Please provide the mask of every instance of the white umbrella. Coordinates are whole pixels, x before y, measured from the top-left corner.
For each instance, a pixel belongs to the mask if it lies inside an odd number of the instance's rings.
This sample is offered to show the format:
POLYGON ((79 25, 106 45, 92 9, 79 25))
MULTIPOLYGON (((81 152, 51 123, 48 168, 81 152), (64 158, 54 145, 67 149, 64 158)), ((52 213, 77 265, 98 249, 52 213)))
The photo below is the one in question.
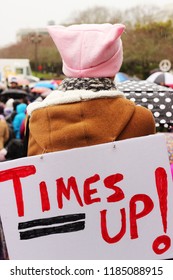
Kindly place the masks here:
POLYGON ((172 74, 169 72, 164 72, 158 71, 160 72, 156 72, 150 75, 146 80, 152 82, 156 83, 157 84, 167 86, 173 88, 173 74, 172 74))

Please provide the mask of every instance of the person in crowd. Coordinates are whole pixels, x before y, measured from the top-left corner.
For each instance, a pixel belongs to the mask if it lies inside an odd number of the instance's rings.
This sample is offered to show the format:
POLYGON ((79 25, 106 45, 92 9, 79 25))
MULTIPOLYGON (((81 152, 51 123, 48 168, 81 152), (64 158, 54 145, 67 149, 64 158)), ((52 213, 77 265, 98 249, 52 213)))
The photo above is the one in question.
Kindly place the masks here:
POLYGON ((5 119, 3 114, 4 108, 5 107, 1 105, 0 108, 0 161, 4 161, 5 160, 5 156, 7 152, 5 148, 5 146, 9 138, 9 130, 8 125, 5 119))
POLYGON ((16 114, 12 122, 13 129, 15 134, 15 138, 18 139, 20 139, 20 128, 23 120, 25 119, 26 115, 26 111, 27 105, 25 103, 21 103, 16 106, 16 114))
POLYGON ((14 100, 13 101, 12 106, 12 110, 11 114, 7 115, 6 117, 6 121, 10 124, 11 124, 16 114, 17 114, 16 109, 17 105, 19 105, 21 103, 20 100, 16 99, 14 100))
POLYGON ((14 99, 12 98, 10 98, 5 102, 4 107, 4 114, 5 118, 7 121, 8 123, 8 117, 9 119, 13 111, 13 105, 14 99))
POLYGON ((23 147, 23 141, 20 139, 14 139, 16 138, 12 139, 11 140, 8 144, 6 148, 7 152, 5 156, 5 160, 12 160, 23 157, 24 155, 23 150, 24 152, 23 147))
POLYGON ((73 25, 68 27, 60 26, 52 26, 48 27, 49 32, 60 53, 63 63, 63 71, 66 77, 62 82, 58 89, 49 94, 42 102, 34 102, 28 105, 27 110, 28 126, 28 136, 27 156, 63 150, 111 142, 124 139, 143 136, 155 133, 155 122, 152 113, 147 109, 141 106, 136 106, 134 102, 126 99, 123 93, 117 90, 114 80, 115 75, 120 69, 123 59, 123 52, 121 36, 125 28, 123 24, 89 24, 73 25))
POLYGON ((22 122, 20 128, 20 139, 23 140, 24 140, 25 133, 25 129, 26 117, 25 117, 22 122))
MULTIPOLYGON (((6 109, 8 108, 6 104, 4 111, 5 111, 5 116, 6 114, 5 118, 9 128, 10 136, 8 142, 11 142, 9 141, 15 138, 15 135, 13 126, 12 122, 13 124, 13 120, 17 113, 16 110, 17 105, 21 103, 20 100, 16 99, 14 100, 13 101, 11 106, 13 107, 10 107, 10 110, 6 109)), ((7 105, 8 100, 6 103, 7 105)))
POLYGON ((20 88, 16 77, 12 77, 10 80, 9 88, 14 89, 19 89, 20 88))

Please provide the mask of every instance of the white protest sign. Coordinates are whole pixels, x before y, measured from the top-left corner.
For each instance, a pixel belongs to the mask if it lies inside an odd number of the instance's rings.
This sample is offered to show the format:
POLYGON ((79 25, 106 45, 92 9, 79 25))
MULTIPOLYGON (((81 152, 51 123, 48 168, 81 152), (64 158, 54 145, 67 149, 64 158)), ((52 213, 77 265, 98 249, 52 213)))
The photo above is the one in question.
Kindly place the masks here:
POLYGON ((173 187, 164 135, 159 134, 105 144, 36 156, 0 163, 0 212, 6 241, 10 259, 57 259, 62 260, 81 259, 164 259, 173 257, 173 187))

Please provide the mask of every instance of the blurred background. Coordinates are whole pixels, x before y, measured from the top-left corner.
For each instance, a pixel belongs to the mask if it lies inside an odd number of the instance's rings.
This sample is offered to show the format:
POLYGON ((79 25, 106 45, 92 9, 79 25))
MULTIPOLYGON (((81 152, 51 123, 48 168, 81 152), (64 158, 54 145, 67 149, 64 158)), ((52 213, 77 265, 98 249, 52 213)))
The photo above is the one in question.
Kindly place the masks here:
POLYGON ((39 0, 35 1, 31 0, 27 1, 18 0, 14 1, 7 0, 1 3, 1 13, 0 22, 1 26, 0 33, 0 58, 29 58, 33 75, 43 79, 62 78, 62 66, 60 56, 52 40, 47 32, 46 25, 62 24, 64 25, 84 23, 106 23, 104 22, 115 23, 120 22, 126 24, 126 31, 122 36, 124 51, 124 59, 121 71, 131 76, 137 77, 141 79, 146 79, 149 75, 158 70, 160 61, 164 59, 169 59, 173 64, 173 1, 157 1, 153 4, 148 0, 143 1, 139 0, 134 0, 130 1, 126 0, 119 1, 111 0, 104 0, 82 1, 78 0, 66 1, 52 0, 44 2, 39 0))

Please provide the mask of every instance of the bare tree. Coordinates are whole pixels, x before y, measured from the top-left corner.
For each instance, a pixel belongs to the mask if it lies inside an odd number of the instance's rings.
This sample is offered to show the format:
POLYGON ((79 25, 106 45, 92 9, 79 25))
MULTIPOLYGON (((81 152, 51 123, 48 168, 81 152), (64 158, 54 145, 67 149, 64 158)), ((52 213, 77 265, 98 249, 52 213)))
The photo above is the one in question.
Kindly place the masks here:
POLYGON ((127 28, 132 28, 136 25, 144 25, 149 23, 154 22, 158 20, 159 14, 160 9, 156 6, 148 6, 144 5, 142 6, 137 6, 133 8, 128 9, 122 12, 122 16, 124 23, 129 27, 127 28))
MULTIPOLYGON (((123 66, 126 71, 128 70, 130 74, 136 74, 140 72, 141 76, 151 69, 155 63, 157 66, 161 60, 166 58, 173 62, 172 54, 173 30, 173 22, 171 17, 166 22, 167 14, 163 18, 163 10, 161 11, 158 7, 152 6, 151 7, 145 6, 141 7, 137 6, 138 7, 124 11, 120 11, 112 9, 110 10, 104 7, 94 7, 74 14, 69 21, 73 24, 90 23, 116 23, 120 22, 126 24, 126 29, 122 36, 124 53, 124 57, 123 66)), ((34 63, 34 54, 33 45, 23 39, 22 42, 0 50, 0 57, 13 58, 17 58, 27 57, 34 63)), ((44 37, 39 45, 38 53, 39 57, 39 62, 46 63, 60 63, 61 59, 60 55, 52 40, 48 34, 47 37, 44 37)), ((66 21, 66 26, 69 25, 66 21)))
POLYGON ((99 6, 96 6, 96 7, 88 9, 78 13, 77 14, 74 18, 74 15, 71 21, 76 24, 80 24, 87 23, 85 24, 98 23, 96 24, 111 22, 109 23, 114 23, 115 21, 120 22, 121 20, 121 12, 116 10, 117 11, 113 11, 107 8, 99 6))

